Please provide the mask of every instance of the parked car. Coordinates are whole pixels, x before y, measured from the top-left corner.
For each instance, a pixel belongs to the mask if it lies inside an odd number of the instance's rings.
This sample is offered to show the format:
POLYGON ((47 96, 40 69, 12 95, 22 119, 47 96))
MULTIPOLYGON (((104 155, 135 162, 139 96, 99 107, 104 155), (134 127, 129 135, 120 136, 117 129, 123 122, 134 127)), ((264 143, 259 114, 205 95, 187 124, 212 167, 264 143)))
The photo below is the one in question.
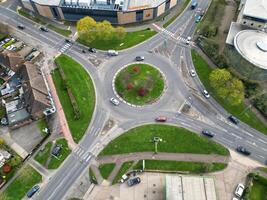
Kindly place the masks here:
POLYGON ((41 25, 40 30, 44 32, 48 32, 48 29, 46 27, 42 26, 41 25))
POLYGON ((207 90, 203 90, 203 94, 206 98, 210 98, 210 96, 207 90))
POLYGON ((239 200, 239 199, 235 197, 234 196, 232 200, 239 200))
POLYGON ((144 56, 137 56, 135 60, 138 61, 143 61, 145 59, 144 56))
POLYGON ((63 146, 61 145, 63 144, 56 144, 53 149, 52 151, 52 155, 57 156, 58 156, 63 146))
POLYGON ((96 49, 94 48, 90 48, 92 47, 88 48, 88 51, 92 53, 96 53, 96 49))
POLYGON ((122 183, 123 183, 129 179, 129 176, 125 174, 123 175, 122 176, 119 182, 122 183))
POLYGON ((108 50, 108 55, 111 56, 118 56, 118 52, 114 50, 108 50))
POLYGON ((119 100, 117 100, 117 99, 112 97, 111 99, 110 97, 110 102, 115 105, 118 106, 119 104, 119 100))
POLYGON ((242 146, 238 146, 236 149, 236 151, 244 155, 250 156, 249 155, 252 153, 246 149, 246 148, 242 146))
POLYGON ((39 185, 36 185, 30 189, 27 193, 27 197, 30 198, 40 189, 39 185))
POLYGON ((141 183, 141 179, 139 177, 135 177, 137 178, 129 179, 127 182, 128 186, 130 187, 138 184, 141 183))
POLYGON ((163 116, 160 116, 154 119, 156 120, 154 121, 159 122, 166 122, 167 121, 167 117, 163 116))
POLYGON ((232 115, 231 114, 228 118, 231 122, 237 125, 239 122, 239 120, 235 117, 232 115))
POLYGON ((244 192, 245 187, 244 186, 243 184, 239 183, 237 187, 236 186, 235 195, 240 198, 241 198, 244 192))
POLYGON ((196 75, 196 73, 192 68, 189 73, 190 73, 191 77, 195 77, 196 75))
POLYGON ((17 28, 22 30, 25 29, 25 26, 20 24, 20 25, 17 26, 17 28))
POLYGON ((216 135, 210 131, 206 129, 204 129, 203 131, 202 129, 202 134, 207 136, 209 137, 213 137, 216 135))

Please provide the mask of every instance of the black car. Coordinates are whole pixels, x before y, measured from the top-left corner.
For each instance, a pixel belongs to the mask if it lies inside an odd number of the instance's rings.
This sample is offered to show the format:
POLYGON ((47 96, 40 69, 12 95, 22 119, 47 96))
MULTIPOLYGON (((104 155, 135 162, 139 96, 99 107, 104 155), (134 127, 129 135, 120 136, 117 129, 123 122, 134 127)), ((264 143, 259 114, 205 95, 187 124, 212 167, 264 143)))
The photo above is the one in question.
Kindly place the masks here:
POLYGON ((25 27, 24 25, 18 25, 17 28, 22 30, 26 28, 25 27))
POLYGON ((68 39, 65 39, 66 44, 67 43, 71 43, 72 42, 68 39))
POLYGON ((53 149, 52 151, 52 155, 57 156, 58 156, 63 146, 61 145, 63 144, 56 144, 53 149))
POLYGON ((90 48, 92 47, 88 48, 88 51, 92 53, 96 53, 96 49, 94 48, 90 48))
POLYGON ((249 156, 251 154, 246 148, 242 146, 238 146, 236 149, 236 151, 242 154, 249 156))
POLYGON ((141 183, 141 179, 139 177, 135 177, 137 178, 129 179, 127 182, 128 186, 130 187, 138 184, 141 183))
POLYGON ((237 118, 232 115, 227 118, 233 123, 237 125, 239 122, 239 120, 237 118))
POLYGON ((82 53, 86 53, 86 52, 83 48, 82 53))
POLYGON ((135 60, 138 61, 143 61, 144 60, 144 56, 137 56, 135 60))
POLYGON ((216 135, 208 130, 204 130, 203 129, 202 134, 209 137, 213 137, 216 135))
POLYGON ((48 29, 45 27, 41 26, 40 29, 41 31, 48 32, 48 29))

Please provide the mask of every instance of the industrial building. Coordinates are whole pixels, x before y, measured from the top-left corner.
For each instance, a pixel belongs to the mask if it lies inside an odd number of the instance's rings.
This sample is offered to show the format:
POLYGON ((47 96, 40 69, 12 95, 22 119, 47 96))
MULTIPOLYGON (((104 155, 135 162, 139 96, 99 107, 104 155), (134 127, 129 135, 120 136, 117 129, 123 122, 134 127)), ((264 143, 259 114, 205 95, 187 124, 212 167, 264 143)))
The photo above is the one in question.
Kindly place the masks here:
POLYGON ((156 18, 162 15, 169 10, 175 6, 179 0, 113 0, 20 0, 24 8, 40 15, 51 19, 71 21, 77 21, 85 16, 89 16, 93 18, 97 21, 107 20, 113 24, 127 24, 141 22, 151 20, 156 18))

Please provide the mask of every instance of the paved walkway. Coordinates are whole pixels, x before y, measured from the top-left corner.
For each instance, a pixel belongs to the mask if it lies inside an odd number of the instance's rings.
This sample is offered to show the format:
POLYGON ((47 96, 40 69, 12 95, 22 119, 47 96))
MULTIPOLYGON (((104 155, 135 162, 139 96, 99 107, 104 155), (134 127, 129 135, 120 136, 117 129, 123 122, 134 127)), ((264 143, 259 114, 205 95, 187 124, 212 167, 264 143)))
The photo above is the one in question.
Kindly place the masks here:
POLYGON ((162 153, 154 154, 154 152, 143 152, 141 153, 137 153, 123 154, 108 156, 102 156, 97 159, 97 160, 99 164, 110 163, 118 163, 130 161, 135 160, 133 161, 146 159, 165 160, 185 161, 192 162, 203 162, 208 163, 213 162, 224 163, 228 163, 230 157, 226 156, 222 156, 214 154, 206 154, 208 155, 202 154, 197 154, 177 153, 162 153))

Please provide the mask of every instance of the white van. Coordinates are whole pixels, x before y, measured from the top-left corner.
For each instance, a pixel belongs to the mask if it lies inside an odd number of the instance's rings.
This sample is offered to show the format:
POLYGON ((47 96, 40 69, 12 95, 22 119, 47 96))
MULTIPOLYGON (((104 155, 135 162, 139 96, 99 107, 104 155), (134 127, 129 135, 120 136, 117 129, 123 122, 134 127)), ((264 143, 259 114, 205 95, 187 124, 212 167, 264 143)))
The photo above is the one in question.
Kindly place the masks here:
POLYGON ((118 52, 114 50, 108 50, 108 55, 111 56, 117 56, 118 54, 118 52))

